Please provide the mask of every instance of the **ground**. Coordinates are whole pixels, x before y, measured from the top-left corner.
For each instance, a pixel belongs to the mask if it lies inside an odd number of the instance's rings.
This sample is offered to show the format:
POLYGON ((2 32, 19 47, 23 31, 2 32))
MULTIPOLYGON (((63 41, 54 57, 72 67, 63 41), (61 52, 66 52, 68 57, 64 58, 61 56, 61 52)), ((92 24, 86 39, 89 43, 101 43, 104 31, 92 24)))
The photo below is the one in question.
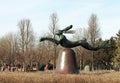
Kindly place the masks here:
POLYGON ((105 71, 100 71, 88 72, 82 71, 78 74, 55 74, 54 71, 49 71, 39 72, 41 71, 33 72, 0 72, 0 83, 119 83, 120 81, 120 73, 119 71, 115 72, 117 71, 109 71, 103 70, 105 71))

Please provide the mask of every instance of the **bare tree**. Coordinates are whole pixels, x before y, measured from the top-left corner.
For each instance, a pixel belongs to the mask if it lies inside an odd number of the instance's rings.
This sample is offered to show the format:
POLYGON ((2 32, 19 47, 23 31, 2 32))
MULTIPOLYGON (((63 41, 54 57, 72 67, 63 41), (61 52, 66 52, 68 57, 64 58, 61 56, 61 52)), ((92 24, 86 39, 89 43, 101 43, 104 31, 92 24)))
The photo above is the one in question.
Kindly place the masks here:
MULTIPOLYGON (((78 67, 80 67, 81 70, 83 66, 82 62, 83 64, 83 54, 82 56, 83 50, 81 46, 78 47, 76 47, 74 48, 76 55, 77 59, 78 67)), ((83 29, 82 28, 78 28, 77 27, 76 32, 73 36, 73 39, 76 40, 81 40, 83 37, 83 29)))
POLYGON ((2 63, 7 63, 5 64, 11 65, 11 64, 15 65, 16 55, 15 54, 18 48, 17 46, 16 39, 16 35, 11 33, 9 33, 9 34, 1 38, 0 45, 1 50, 0 48, 0 54, 2 54, 2 58, 1 56, 2 60, 3 58, 2 63))
MULTIPOLYGON (((94 14, 93 13, 90 17, 88 24, 89 26, 88 27, 89 37, 89 41, 93 47, 94 46, 95 46, 96 41, 100 36, 100 29, 98 25, 98 23, 97 16, 94 14)), ((92 62, 91 66, 92 64, 92 68, 93 70, 94 62, 94 52, 92 50, 92 62)))
POLYGON ((24 62, 25 65, 26 63, 29 64, 30 64, 30 61, 32 57, 31 58, 31 53, 29 52, 32 52, 32 48, 34 47, 35 41, 34 33, 33 33, 31 21, 28 19, 24 19, 20 21, 19 21, 18 25, 19 29, 19 34, 18 38, 19 46, 21 50, 22 54, 24 58, 23 62, 24 62))
MULTIPOLYGON (((50 22, 49 29, 52 34, 52 36, 55 40, 56 36, 55 33, 58 29, 58 20, 57 13, 52 13, 50 16, 50 22)), ((54 55, 53 53, 54 57, 53 55, 54 61, 53 59, 54 63, 54 67, 56 64, 56 54, 57 48, 55 44, 54 45, 53 50, 54 48, 54 55)))
MULTIPOLYGON (((79 46, 74 48, 76 53, 78 63, 78 67, 80 67, 81 71, 84 67, 85 63, 89 60, 89 56, 86 56, 90 53, 86 52, 88 51, 83 48, 84 47, 79 46), (87 53, 88 53, 88 54, 87 55, 87 53), (87 58, 86 59, 86 57, 87 57, 87 58)), ((74 40, 82 40, 85 39, 83 38, 88 39, 88 30, 84 28, 78 28, 77 27, 76 32, 73 36, 74 40)))

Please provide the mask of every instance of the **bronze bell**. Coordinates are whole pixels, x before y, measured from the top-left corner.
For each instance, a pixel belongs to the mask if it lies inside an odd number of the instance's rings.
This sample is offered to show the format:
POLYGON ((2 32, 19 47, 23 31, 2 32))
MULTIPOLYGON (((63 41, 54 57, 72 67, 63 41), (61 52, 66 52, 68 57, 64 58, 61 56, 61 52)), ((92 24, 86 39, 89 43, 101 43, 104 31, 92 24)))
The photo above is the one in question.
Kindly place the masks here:
POLYGON ((72 49, 68 48, 62 48, 60 52, 59 51, 59 55, 57 61, 56 68, 55 72, 57 73, 64 74, 70 74, 79 73, 79 71, 77 67, 76 57, 75 53, 72 49))

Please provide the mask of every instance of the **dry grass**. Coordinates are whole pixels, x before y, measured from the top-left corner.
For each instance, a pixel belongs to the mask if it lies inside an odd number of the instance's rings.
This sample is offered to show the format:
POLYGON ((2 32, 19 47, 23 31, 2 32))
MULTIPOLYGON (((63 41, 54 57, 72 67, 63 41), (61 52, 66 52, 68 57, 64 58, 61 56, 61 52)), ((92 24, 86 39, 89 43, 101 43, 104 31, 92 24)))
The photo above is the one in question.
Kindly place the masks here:
POLYGON ((59 74, 55 74, 51 72, 37 72, 33 73, 17 72, 0 72, 0 83, 120 83, 120 72, 110 71, 103 71, 87 72, 82 72, 84 71, 80 72, 80 74, 69 74, 65 75, 59 74))

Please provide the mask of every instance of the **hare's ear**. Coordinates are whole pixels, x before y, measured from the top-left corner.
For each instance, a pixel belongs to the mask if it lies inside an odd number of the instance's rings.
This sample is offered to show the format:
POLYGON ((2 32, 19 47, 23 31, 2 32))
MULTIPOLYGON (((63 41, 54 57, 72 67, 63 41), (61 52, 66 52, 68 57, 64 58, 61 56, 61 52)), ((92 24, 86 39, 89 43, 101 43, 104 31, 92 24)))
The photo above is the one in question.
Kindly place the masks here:
POLYGON ((74 31, 70 31, 68 32, 68 30, 69 30, 74 26, 71 25, 69 26, 64 29, 56 31, 55 35, 56 33, 56 35, 60 35, 64 33, 69 33, 74 33, 74 31))
POLYGON ((61 31, 65 32, 69 30, 74 26, 72 25, 69 26, 62 30, 61 31))
POLYGON ((71 34, 75 33, 75 30, 71 30, 64 32, 65 33, 71 34))

